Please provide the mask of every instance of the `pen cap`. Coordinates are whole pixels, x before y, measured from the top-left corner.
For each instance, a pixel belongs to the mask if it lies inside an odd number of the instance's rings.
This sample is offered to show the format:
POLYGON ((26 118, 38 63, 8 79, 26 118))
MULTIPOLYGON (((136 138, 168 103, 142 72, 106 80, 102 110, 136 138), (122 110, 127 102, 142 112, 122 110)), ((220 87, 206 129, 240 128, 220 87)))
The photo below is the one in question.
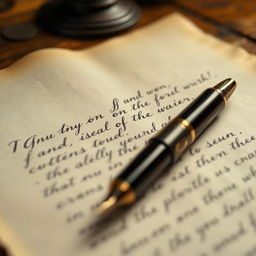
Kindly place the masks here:
POLYGON ((181 155, 195 140, 209 125, 217 116, 224 107, 225 103, 222 96, 218 91, 213 88, 208 88, 201 94, 192 102, 175 118, 168 123, 165 128, 158 133, 154 139, 160 141, 168 147, 173 158, 175 162, 181 155))
POLYGON ((186 150, 188 146, 192 144, 195 138, 195 133, 193 133, 192 129, 186 121, 181 118, 177 117, 172 120, 161 130, 157 133, 155 137, 151 139, 163 144, 168 150, 174 162, 178 160, 182 153, 186 150))
POLYGON ((179 117, 185 120, 192 126, 196 133, 196 136, 199 136, 209 125, 218 115, 224 108, 225 106, 225 101, 220 93, 214 89, 214 86, 213 88, 209 88, 207 89, 201 94, 182 111, 179 115, 179 117))
POLYGON ((222 81, 213 87, 207 89, 201 94, 191 103, 179 114, 179 117, 187 121, 193 128, 196 133, 196 136, 199 136, 209 125, 217 116, 227 103, 228 100, 233 93, 236 87, 236 83, 234 79, 229 78, 222 81))

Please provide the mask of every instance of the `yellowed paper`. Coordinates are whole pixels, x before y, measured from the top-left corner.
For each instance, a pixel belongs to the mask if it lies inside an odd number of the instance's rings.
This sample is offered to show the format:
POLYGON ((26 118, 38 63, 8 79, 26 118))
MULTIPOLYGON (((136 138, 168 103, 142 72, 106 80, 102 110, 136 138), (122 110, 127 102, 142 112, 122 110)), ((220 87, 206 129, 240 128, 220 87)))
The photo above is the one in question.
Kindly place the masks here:
POLYGON ((112 40, 86 51, 77 52, 57 49, 39 51, 26 57, 10 68, 0 72, 0 113, 1 117, 0 136, 1 153, 0 192, 0 238, 15 256, 25 255, 46 256, 117 256, 136 255, 140 256, 191 255, 197 256, 220 255, 254 255, 256 250, 255 242, 256 226, 255 196, 256 166, 255 136, 256 58, 243 50, 220 41, 202 32, 182 16, 175 14, 141 30, 112 40), (143 198, 120 215, 113 214, 110 219, 102 220, 95 216, 95 208, 107 193, 109 183, 136 154, 153 134, 172 118, 203 90, 230 76, 237 81, 238 87, 221 116, 166 175, 152 186, 143 198))

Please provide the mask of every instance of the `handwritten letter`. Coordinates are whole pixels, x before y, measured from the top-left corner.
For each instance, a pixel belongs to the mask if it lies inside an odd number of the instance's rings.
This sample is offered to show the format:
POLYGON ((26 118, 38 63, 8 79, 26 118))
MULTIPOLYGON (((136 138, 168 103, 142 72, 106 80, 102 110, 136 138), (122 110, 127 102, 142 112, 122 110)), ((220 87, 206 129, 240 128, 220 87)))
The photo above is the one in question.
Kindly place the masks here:
POLYGON ((179 15, 173 15, 145 29, 113 40, 87 51, 75 52, 64 50, 46 50, 32 54, 10 68, 0 72, 0 110, 2 120, 0 130, 1 153, 0 192, 0 236, 14 255, 75 256, 87 255, 112 256, 141 256, 190 255, 198 256, 219 255, 254 255, 256 251, 255 243, 256 225, 256 190, 254 184, 256 180, 255 119, 255 70, 256 58, 237 48, 228 45, 204 34, 179 15), (149 188, 141 200, 121 213, 102 218, 95 216, 95 209, 107 193, 109 183, 122 169, 145 145, 147 141, 202 91, 230 76, 237 81, 238 87, 222 114, 174 166, 149 188))

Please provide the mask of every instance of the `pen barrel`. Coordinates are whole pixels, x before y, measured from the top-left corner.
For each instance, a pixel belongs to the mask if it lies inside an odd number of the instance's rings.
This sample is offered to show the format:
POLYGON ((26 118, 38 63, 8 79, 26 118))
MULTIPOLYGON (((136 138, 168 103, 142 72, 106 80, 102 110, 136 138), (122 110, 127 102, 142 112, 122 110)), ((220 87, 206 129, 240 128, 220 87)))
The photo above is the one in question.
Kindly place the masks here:
POLYGON ((196 132, 196 137, 198 137, 212 122, 224 108, 226 103, 226 98, 224 94, 219 90, 218 90, 213 87, 207 89, 203 92, 192 102, 177 116, 188 121, 195 130, 196 132))
POLYGON ((210 124, 218 115, 221 110, 225 107, 225 100, 221 94, 214 88, 208 88, 194 100, 180 113, 172 120, 156 135, 154 139, 160 141, 168 147, 172 155, 173 160, 176 161, 181 155, 195 140, 210 124))
POLYGON ((121 191, 126 191, 126 197, 124 197, 123 204, 129 204, 142 195, 151 184, 171 165, 179 158, 182 154, 195 140, 209 125, 216 117, 220 111, 224 108, 225 102, 221 94, 213 88, 209 88, 200 95, 183 110, 177 117, 172 120, 160 131, 151 139, 147 145, 114 181, 111 187, 111 193, 116 190, 116 193, 124 193, 121 191))
POLYGON ((140 197, 148 188, 163 172, 163 171, 173 163, 173 159, 168 148, 162 142, 155 140, 150 140, 147 145, 136 157, 123 171, 116 179, 114 182, 120 181, 124 181, 129 184, 133 191, 136 195, 136 198, 140 197))

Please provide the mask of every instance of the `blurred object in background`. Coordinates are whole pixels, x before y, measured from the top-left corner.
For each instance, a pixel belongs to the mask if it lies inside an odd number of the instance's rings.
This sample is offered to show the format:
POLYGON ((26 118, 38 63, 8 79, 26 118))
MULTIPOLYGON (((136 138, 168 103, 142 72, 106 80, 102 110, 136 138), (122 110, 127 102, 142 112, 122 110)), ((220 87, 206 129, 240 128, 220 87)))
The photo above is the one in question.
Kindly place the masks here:
POLYGON ((14 2, 14 0, 0 0, 0 12, 7 10, 13 6, 14 2))
POLYGON ((171 0, 138 0, 136 1, 142 4, 145 3, 157 4, 164 3, 169 3, 167 2, 171 3, 171 0))
POLYGON ((7 254, 6 250, 2 247, 0 245, 0 256, 7 256, 7 254))
POLYGON ((90 37, 111 35, 127 29, 134 25, 138 20, 140 16, 140 9, 136 3, 132 0, 57 0, 53 0, 43 5, 38 14, 38 21, 44 28, 55 33, 71 37, 81 38, 82 37, 90 37))
POLYGON ((31 39, 38 35, 38 30, 36 26, 32 23, 26 22, 27 23, 22 23, 16 24, 9 26, 4 27, 2 31, 2 35, 5 39, 13 41, 23 41, 31 39))

